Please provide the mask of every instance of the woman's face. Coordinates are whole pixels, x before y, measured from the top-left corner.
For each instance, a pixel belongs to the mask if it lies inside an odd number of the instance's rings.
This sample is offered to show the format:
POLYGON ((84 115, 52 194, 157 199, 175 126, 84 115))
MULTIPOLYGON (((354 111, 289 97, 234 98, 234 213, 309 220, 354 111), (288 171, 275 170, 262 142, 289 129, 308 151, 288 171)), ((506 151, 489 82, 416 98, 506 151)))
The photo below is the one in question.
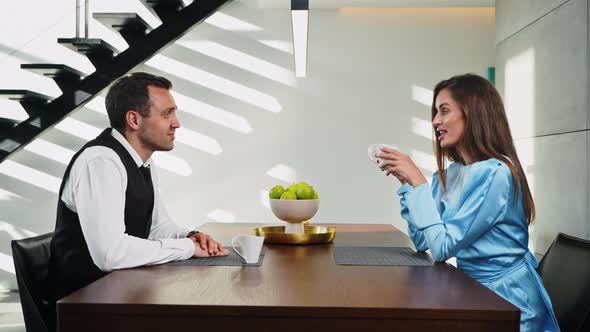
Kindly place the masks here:
POLYGON ((442 148, 447 148, 455 146, 459 143, 463 135, 466 125, 465 117, 461 109, 451 96, 449 89, 445 88, 439 92, 435 101, 435 105, 437 112, 432 122, 435 130, 439 133, 438 139, 439 143, 442 148))

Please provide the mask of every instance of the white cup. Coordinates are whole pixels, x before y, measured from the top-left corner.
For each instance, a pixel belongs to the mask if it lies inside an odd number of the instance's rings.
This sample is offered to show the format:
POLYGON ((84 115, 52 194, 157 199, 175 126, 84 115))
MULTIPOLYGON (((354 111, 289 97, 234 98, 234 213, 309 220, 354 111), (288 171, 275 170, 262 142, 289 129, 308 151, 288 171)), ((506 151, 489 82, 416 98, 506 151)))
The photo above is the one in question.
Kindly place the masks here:
POLYGON ((259 259, 260 254, 264 240, 264 237, 259 236, 241 235, 237 235, 232 238, 232 246, 235 252, 245 260, 247 264, 257 263, 259 259), (237 242, 238 246, 236 249, 235 242, 237 242))
POLYGON ((370 159, 374 162, 378 164, 381 164, 381 158, 378 158, 374 155, 382 153, 381 148, 386 147, 392 149, 397 150, 398 148, 392 145, 386 144, 373 144, 368 147, 368 154, 370 159))

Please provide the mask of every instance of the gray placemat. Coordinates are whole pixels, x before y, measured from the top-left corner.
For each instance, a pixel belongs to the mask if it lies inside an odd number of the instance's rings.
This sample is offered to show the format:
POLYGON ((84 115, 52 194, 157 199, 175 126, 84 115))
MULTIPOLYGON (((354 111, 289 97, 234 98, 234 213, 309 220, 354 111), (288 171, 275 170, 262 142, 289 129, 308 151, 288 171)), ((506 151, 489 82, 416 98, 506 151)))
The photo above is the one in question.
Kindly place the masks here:
POLYGON ((432 258, 426 252, 418 252, 406 247, 333 247, 333 253, 337 265, 361 265, 384 266, 432 266, 433 262, 432 258))
POLYGON ((264 258, 265 252, 265 248, 263 247, 260 254, 259 258, 258 263, 248 264, 233 250, 230 245, 229 250, 229 255, 227 256, 214 257, 196 258, 191 258, 186 260, 170 262, 163 265, 180 266, 261 266, 264 258))

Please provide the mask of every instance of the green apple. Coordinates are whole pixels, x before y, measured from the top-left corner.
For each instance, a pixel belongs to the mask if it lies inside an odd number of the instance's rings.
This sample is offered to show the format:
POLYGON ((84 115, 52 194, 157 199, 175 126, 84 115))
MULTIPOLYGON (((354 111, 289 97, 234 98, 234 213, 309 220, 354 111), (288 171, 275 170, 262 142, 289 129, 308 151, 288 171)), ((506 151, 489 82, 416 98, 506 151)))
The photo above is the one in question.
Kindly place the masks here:
POLYGON ((297 185, 295 184, 291 184, 293 185, 288 186, 286 190, 289 191, 294 192, 292 193, 296 193, 297 187, 297 185))
POLYGON ((275 185, 269 192, 269 197, 272 199, 280 199, 281 195, 285 192, 285 188, 284 187, 280 185, 275 185))
POLYGON ((298 185, 298 187, 296 193, 298 199, 313 199, 315 191, 314 191, 312 187, 304 185, 298 185))
POLYGON ((287 190, 280 196, 281 201, 282 200, 295 200, 297 199, 297 195, 294 192, 287 190))

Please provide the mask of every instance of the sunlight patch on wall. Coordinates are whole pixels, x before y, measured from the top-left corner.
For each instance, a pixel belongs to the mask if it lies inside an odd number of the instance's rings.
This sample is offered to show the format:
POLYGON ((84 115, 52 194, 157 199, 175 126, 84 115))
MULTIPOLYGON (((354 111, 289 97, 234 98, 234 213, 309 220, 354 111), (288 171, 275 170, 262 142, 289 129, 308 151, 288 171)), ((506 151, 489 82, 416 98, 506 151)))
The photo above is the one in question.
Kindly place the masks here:
POLYGON ((250 55, 225 46, 213 41, 207 40, 199 40, 195 41, 178 41, 179 44, 199 53, 201 53, 210 57, 224 62, 255 74, 292 87, 296 85, 294 72, 274 64, 250 55))
POLYGON ((23 199, 23 197, 19 195, 13 193, 2 189, 0 187, 0 201, 9 201, 13 199, 23 199))
POLYGON ((213 155, 218 155, 222 153, 222 149, 219 143, 214 139, 210 137, 191 130, 181 127, 176 130, 176 140, 179 142, 194 148, 213 155))
POLYGON ((535 138, 526 138, 524 139, 518 139, 514 141, 516 150, 523 169, 525 173, 531 191, 534 195, 535 189, 534 173, 535 159, 535 138))
POLYGON ((235 216, 231 213, 227 211, 219 209, 215 209, 214 211, 210 212, 207 216, 207 218, 223 223, 232 223, 236 221, 236 220, 235 216))
POLYGON ((269 193, 268 189, 263 189, 259 190, 259 196, 261 205, 269 210, 270 210, 269 193))
POLYGON ((5 254, 0 252, 0 270, 2 270, 8 272, 15 275, 15 271, 14 264, 12 256, 8 255, 5 254))
POLYGON ((192 173, 192 169, 188 163, 182 159, 172 155, 168 152, 164 152, 156 151, 152 156, 158 168, 164 169, 175 174, 182 176, 190 176, 192 173))
POLYGON ((4 324, 0 324, 0 329, 5 328, 10 328, 23 327, 25 326, 24 323, 8 323, 4 324))
POLYGON ((432 140, 433 138, 433 127, 431 122, 420 118, 414 117, 412 117, 412 131, 413 133, 428 139, 428 140, 432 140))
POLYGON ((437 169, 436 161, 432 154, 429 154, 418 150, 412 149, 410 155, 410 156, 417 166, 421 168, 421 169, 430 173, 434 173, 437 169))
POLYGON ((246 118, 213 106, 189 97, 175 91, 171 91, 173 96, 179 109, 182 111, 209 121, 237 131, 246 134, 252 132, 252 127, 246 118))
POLYGON ((17 231, 13 225, 5 222, 4 221, 0 221, 0 232, 6 232, 11 238, 12 239, 22 239, 23 235, 17 231))
POLYGON ((42 139, 36 139, 24 147, 25 150, 29 151, 49 159, 56 161, 65 165, 67 165, 75 153, 74 151, 68 149, 42 139))
MULTIPOLYGON (((535 109, 535 55, 534 48, 530 48, 522 52, 513 56, 506 61, 504 72, 504 99, 506 115, 512 131, 513 137, 534 137, 535 109)), ((515 146, 527 178, 532 195, 535 197, 535 178, 533 169, 535 164, 535 148, 534 139, 521 139, 515 140, 515 146)), ((529 229, 530 236, 529 239, 529 248, 532 252, 536 252, 536 240, 539 239, 535 227, 529 229)), ((538 231, 543 232, 542 226, 538 231)))
POLYGON ((9 223, 2 221, 0 221, 0 232, 6 232, 12 239, 16 239, 16 240, 29 237, 37 236, 38 234, 29 230, 23 229, 19 229, 15 228, 15 226, 9 223))
POLYGON ((280 51, 282 51, 291 55, 295 52, 294 51, 293 43, 281 40, 259 40, 259 42, 265 45, 280 51))
POLYGON ((295 169, 283 164, 277 164, 269 170, 266 174, 276 179, 284 182, 290 185, 291 184, 295 182, 296 176, 296 171, 295 169))
POLYGON ((205 20, 205 23, 209 24, 221 29, 229 31, 262 31, 263 29, 255 25, 236 18, 227 14, 218 11, 205 20))
POLYGON ((11 160, 5 160, 0 165, 0 173, 7 175, 16 179, 30 184, 34 186, 57 194, 61 183, 61 179, 18 163, 11 160))
POLYGON ((102 131, 102 130, 78 120, 68 117, 58 123, 55 127, 59 130, 83 139, 87 141, 91 140, 97 137, 102 131))
POLYGON ((155 55, 152 59, 148 60, 146 64, 157 70, 165 71, 176 76, 187 80, 204 87, 272 112, 280 112, 282 108, 275 97, 263 93, 251 88, 242 85, 218 76, 181 62, 162 55, 155 55))
POLYGON ((422 104, 426 106, 431 107, 432 106, 433 96, 433 91, 419 86, 414 85, 413 84, 411 94, 412 92, 412 98, 413 100, 422 104))
POLYGON ((105 98, 101 96, 95 96, 94 98, 84 105, 84 107, 86 107, 96 112, 104 115, 108 115, 106 109, 105 102, 105 98))
POLYGON ((28 115, 19 103, 11 100, 4 99, 0 99, 0 109, 2 109, 2 118, 12 119, 18 121, 23 121, 27 119, 28 115))
POLYGON ((518 137, 530 137, 534 136, 534 131, 535 69, 535 58, 534 49, 531 48, 507 60, 505 68, 504 88, 505 94, 505 106, 507 117, 514 135, 518 137))

